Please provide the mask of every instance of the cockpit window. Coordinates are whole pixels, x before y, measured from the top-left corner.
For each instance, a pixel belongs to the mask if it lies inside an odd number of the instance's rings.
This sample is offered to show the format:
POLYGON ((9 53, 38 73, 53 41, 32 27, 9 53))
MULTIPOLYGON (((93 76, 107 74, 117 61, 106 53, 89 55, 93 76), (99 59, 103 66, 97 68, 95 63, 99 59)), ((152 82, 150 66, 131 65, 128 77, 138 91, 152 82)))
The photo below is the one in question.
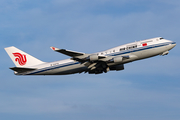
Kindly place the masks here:
POLYGON ((160 40, 165 39, 161 37, 160 40))

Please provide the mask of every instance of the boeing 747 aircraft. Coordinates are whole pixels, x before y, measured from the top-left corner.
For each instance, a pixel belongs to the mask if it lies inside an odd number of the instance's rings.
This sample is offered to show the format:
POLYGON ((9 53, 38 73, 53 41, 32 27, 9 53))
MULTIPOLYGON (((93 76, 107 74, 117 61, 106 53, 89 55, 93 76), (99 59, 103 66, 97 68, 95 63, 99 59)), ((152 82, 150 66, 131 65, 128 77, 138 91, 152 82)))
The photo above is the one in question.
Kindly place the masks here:
POLYGON ((163 56, 168 54, 171 49, 176 46, 176 43, 172 41, 168 40, 165 39, 161 37, 157 37, 157 38, 148 39, 131 43, 123 45, 104 51, 91 54, 87 54, 85 53, 72 51, 64 49, 59 49, 55 47, 51 47, 52 50, 61 53, 65 55, 70 56, 70 59, 63 60, 52 62, 44 62, 22 51, 15 47, 9 47, 5 48, 6 51, 16 66, 11 68, 14 72, 15 75, 64 75, 77 73, 81 73, 83 72, 91 74, 97 74, 106 73, 109 71, 114 70, 118 71, 120 70, 124 70, 124 64, 134 61, 143 59, 159 55, 163 56))

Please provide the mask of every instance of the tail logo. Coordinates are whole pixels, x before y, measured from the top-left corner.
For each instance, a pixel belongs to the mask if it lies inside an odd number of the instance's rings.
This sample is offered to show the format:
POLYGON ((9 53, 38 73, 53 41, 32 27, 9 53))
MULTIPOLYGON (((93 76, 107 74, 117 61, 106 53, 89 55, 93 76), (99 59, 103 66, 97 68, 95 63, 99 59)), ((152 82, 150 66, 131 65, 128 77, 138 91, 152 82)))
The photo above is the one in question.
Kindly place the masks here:
POLYGON ((26 55, 19 53, 13 53, 14 56, 18 58, 15 58, 15 61, 19 63, 19 65, 23 66, 24 65, 25 65, 27 61, 26 56, 26 55))

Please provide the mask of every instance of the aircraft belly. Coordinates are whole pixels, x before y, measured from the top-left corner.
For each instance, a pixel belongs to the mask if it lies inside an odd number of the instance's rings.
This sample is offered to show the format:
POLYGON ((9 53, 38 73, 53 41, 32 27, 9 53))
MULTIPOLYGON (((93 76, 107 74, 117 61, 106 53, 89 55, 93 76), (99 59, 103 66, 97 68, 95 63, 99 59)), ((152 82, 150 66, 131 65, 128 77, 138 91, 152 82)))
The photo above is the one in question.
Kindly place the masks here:
POLYGON ((165 51, 167 51, 167 47, 165 46, 161 46, 163 47, 153 47, 150 49, 143 50, 141 51, 133 52, 132 54, 136 55, 138 57, 138 61, 140 59, 143 59, 158 55, 164 52, 165 51))
POLYGON ((87 69, 87 67, 83 65, 79 64, 75 65, 69 66, 68 67, 60 68, 56 70, 53 70, 54 73, 52 74, 59 75, 64 75, 69 74, 80 73, 85 70, 87 69))
POLYGON ((74 64, 76 65, 72 65, 64 67, 57 68, 53 69, 38 73, 35 74, 37 75, 61 75, 72 74, 81 72, 87 69, 87 67, 81 64, 74 64))

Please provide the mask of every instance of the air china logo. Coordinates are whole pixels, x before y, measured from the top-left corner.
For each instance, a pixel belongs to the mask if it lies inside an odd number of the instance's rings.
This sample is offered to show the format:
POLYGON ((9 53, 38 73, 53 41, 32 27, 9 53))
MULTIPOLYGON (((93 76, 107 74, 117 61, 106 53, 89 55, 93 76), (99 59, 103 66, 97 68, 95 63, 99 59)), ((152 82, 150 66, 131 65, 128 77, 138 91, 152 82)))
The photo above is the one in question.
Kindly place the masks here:
POLYGON ((15 61, 19 63, 19 65, 23 66, 24 65, 25 65, 27 61, 26 56, 26 55, 19 53, 13 53, 14 56, 18 58, 15 58, 15 61))

